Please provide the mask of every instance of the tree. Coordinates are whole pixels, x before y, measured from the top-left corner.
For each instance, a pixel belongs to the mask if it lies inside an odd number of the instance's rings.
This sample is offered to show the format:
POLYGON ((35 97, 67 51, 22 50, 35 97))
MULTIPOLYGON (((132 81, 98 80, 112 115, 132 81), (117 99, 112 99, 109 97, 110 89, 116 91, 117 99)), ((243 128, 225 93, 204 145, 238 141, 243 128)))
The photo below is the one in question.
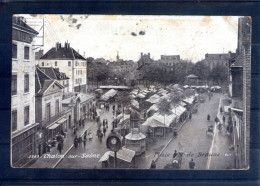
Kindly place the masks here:
POLYGON ((211 73, 211 77, 213 81, 215 80, 218 84, 226 82, 227 83, 228 78, 227 67, 219 65, 217 65, 217 66, 213 68, 211 73))
POLYGON ((124 108, 129 106, 130 104, 131 106, 131 100, 130 93, 127 91, 120 91, 122 92, 118 92, 116 100, 116 102, 122 106, 123 110, 123 121, 124 119, 124 108))
POLYGON ((209 78, 210 72, 210 68, 202 61, 197 62, 195 65, 194 65, 192 69, 192 73, 196 75, 200 80, 204 81, 208 82, 207 81, 209 78))
POLYGON ((172 113, 171 110, 171 106, 169 101, 165 98, 161 99, 160 99, 159 103, 157 105, 159 114, 163 115, 164 117, 164 136, 166 139, 166 134, 165 119, 166 115, 168 115, 172 113))

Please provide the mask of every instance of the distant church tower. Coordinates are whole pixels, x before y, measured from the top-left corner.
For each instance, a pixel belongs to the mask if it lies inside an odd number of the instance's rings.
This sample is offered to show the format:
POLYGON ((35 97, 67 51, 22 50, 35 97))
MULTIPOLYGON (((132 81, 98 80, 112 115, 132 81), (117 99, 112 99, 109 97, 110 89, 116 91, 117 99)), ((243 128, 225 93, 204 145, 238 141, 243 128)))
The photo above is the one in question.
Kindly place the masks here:
POLYGON ((117 51, 116 61, 119 62, 119 58, 120 60, 119 56, 119 52, 117 51))

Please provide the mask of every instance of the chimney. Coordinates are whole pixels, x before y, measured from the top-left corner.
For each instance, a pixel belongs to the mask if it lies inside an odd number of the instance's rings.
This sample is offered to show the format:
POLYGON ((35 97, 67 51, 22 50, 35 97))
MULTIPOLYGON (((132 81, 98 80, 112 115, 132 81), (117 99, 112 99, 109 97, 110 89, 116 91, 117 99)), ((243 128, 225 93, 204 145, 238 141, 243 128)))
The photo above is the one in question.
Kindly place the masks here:
POLYGON ((56 52, 59 48, 59 44, 60 43, 56 42, 56 52))
POLYGON ((150 58, 150 53, 148 53, 148 57, 150 58))
POLYGON ((141 57, 143 57, 143 53, 141 53, 141 57))

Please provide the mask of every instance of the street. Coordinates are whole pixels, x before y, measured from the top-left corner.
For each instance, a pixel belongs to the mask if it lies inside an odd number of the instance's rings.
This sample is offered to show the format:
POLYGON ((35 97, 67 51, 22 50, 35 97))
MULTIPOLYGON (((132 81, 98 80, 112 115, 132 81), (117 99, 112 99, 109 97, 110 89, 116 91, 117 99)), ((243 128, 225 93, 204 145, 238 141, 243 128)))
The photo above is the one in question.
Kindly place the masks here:
POLYGON ((87 139, 86 146, 84 149, 83 143, 80 144, 78 148, 73 147, 69 152, 66 157, 62 159, 62 161, 58 164, 57 168, 101 168, 101 164, 99 160, 102 156, 108 150, 106 147, 106 138, 107 136, 110 132, 112 128, 112 127, 111 123, 113 118, 112 111, 112 105, 110 105, 110 111, 105 111, 105 109, 103 109, 103 113, 100 117, 102 123, 103 119, 107 119, 108 121, 108 128, 106 134, 103 138, 102 142, 101 143, 96 135, 97 128, 98 130, 97 123, 94 121, 87 121, 87 125, 91 126, 90 128, 92 132, 93 138, 92 140, 87 139))
MULTIPOLYGON (((192 115, 192 119, 187 121, 179 133, 176 139, 173 139, 169 145, 164 151, 157 161, 157 169, 163 169, 166 164, 171 162, 174 150, 180 151, 185 153, 183 156, 182 162, 181 169, 189 169, 189 162, 192 157, 196 165, 194 169, 206 169, 208 163, 210 168, 216 168, 216 164, 218 169, 226 169, 228 166, 225 161, 221 160, 226 158, 225 155, 227 149, 223 149, 223 146, 214 146, 210 154, 208 154, 212 145, 212 140, 215 145, 215 142, 213 140, 213 136, 210 134, 206 134, 209 125, 214 125, 214 120, 217 115, 219 104, 220 97, 224 96, 219 94, 215 94, 210 101, 206 100, 206 102, 200 104, 198 109, 198 113, 192 115), (210 122, 207 121, 207 115, 210 114, 211 118, 210 122), (221 164, 216 160, 220 160, 226 163, 221 164)), ((215 136, 214 140, 218 140, 224 141, 219 133, 218 129, 214 129, 217 136, 215 136)), ((224 134, 224 131, 220 132, 224 134)))
MULTIPOLYGON (((192 115, 192 120, 188 119, 179 132, 178 136, 172 140, 162 153, 157 161, 157 169, 163 169, 166 164, 171 162, 174 150, 184 152, 181 169, 189 169, 189 162, 192 157, 196 165, 195 169, 224 169, 228 168, 230 159, 226 157, 229 149, 222 149, 228 146, 227 138, 225 135, 225 128, 221 132, 215 129, 214 142, 213 139, 213 135, 209 133, 205 134, 209 126, 214 124, 214 120, 218 113, 220 98, 224 98, 222 94, 214 94, 214 95, 210 102, 208 99, 203 103, 200 104, 198 108, 198 113, 192 115), (207 122, 207 116, 209 113, 211 117, 211 121, 207 122), (217 145, 216 140, 220 143, 223 145, 217 145), (226 142, 226 146, 222 144, 226 142), (222 163, 220 164, 220 158, 222 163)), ((73 147, 57 166, 57 168, 101 168, 101 164, 99 160, 102 156, 108 150, 105 143, 106 137, 112 128, 111 124, 112 120, 111 107, 110 111, 104 111, 101 117, 101 122, 104 118, 108 119, 109 126, 106 134, 101 143, 95 134, 97 129, 97 123, 89 120, 86 124, 91 127, 91 130, 93 135, 93 139, 87 141, 85 149, 82 142, 77 149, 73 147)), ((136 162, 136 167, 141 168, 148 168, 151 162, 154 157, 154 153, 162 150, 168 141, 164 139, 160 139, 160 145, 157 149, 153 148, 142 155, 135 158, 136 162)))

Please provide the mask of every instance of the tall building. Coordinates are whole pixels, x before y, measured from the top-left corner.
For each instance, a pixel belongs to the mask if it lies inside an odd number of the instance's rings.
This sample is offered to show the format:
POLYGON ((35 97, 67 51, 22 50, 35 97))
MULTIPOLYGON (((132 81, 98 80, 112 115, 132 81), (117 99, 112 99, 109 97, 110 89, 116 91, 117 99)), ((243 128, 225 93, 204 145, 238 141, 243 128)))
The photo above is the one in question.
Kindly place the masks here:
POLYGON ((26 24, 26 20, 21 17, 13 17, 12 30, 12 66, 11 105, 11 130, 12 128, 11 137, 11 161, 13 167, 22 167, 31 161, 30 156, 37 154, 36 149, 37 141, 39 137, 40 133, 38 133, 38 123, 35 122, 35 66, 36 64, 35 59, 35 55, 33 51, 34 38, 39 33, 26 24))
POLYGON ((230 78, 229 91, 230 97, 232 102, 230 106, 230 121, 229 125, 233 128, 233 142, 235 153, 235 168, 247 168, 249 164, 249 147, 250 133, 249 135, 250 127, 250 109, 251 71, 251 19, 247 17, 242 17, 244 18, 239 18, 238 25, 238 43, 236 56, 230 59, 230 78))
POLYGON ((86 59, 72 48, 68 42, 65 42, 64 48, 63 46, 62 48, 61 43, 56 43, 56 47, 51 48, 48 52, 43 55, 38 62, 39 66, 42 67, 51 67, 58 68, 60 72, 64 72, 70 79, 69 80, 69 91, 74 92, 81 92, 86 93, 87 87, 87 64, 86 59))

